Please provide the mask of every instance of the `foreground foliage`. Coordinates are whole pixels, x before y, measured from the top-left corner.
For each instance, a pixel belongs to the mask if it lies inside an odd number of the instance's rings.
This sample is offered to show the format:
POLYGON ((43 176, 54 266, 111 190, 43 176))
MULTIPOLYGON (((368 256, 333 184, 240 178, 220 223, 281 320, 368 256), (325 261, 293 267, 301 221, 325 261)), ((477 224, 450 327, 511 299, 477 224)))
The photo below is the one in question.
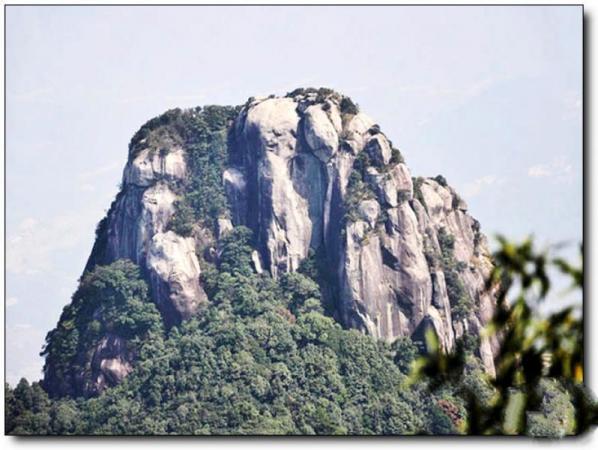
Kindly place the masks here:
MULTIPOLYGON (((571 290, 583 290, 583 269, 572 265, 560 258, 553 258, 546 252, 535 252, 531 239, 516 245, 499 236, 500 249, 494 254, 495 266, 486 287, 497 292, 497 308, 493 319, 485 333, 500 340, 500 349, 495 359, 496 377, 484 377, 488 395, 479 396, 480 390, 467 386, 459 392, 471 413, 466 432, 473 434, 528 434, 533 436, 556 437, 581 433, 598 422, 598 406, 583 383, 583 313, 580 302, 548 315, 539 314, 538 307, 546 298, 551 288, 549 272, 556 269, 571 280, 571 290)), ((431 351, 416 362, 412 379, 428 381, 433 391, 458 384, 467 365, 460 348, 448 355, 440 352, 437 338, 431 332, 427 337, 427 348, 431 351)))

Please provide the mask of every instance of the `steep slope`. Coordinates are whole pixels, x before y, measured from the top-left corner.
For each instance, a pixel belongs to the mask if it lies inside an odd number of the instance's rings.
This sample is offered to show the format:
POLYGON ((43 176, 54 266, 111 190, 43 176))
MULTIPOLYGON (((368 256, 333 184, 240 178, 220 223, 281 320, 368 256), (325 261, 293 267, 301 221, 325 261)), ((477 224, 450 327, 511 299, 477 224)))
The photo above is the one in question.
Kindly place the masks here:
MULTIPOLYGON (((202 267, 219 261, 220 238, 241 224, 253 231, 255 251, 252 256, 255 272, 268 272, 275 280, 316 258, 320 273, 320 286, 326 308, 344 327, 355 328, 389 343, 402 335, 421 340, 425 330, 432 326, 446 351, 452 349, 459 336, 476 335, 493 313, 493 298, 483 290, 491 265, 488 250, 478 222, 466 213, 467 206, 441 176, 434 179, 412 178, 399 152, 373 121, 348 98, 327 89, 299 89, 284 97, 252 98, 242 107, 205 107, 185 111, 174 110, 149 122, 133 137, 123 177, 123 187, 97 231, 97 239, 85 271, 126 258, 137 264, 149 286, 149 293, 167 327, 195 316, 209 299, 201 280, 202 267)), ((105 358, 97 345, 77 351, 73 358, 96 366, 93 379, 77 376, 78 392, 88 396, 120 381, 134 364, 135 351, 112 351, 105 358), (117 360, 122 370, 115 370, 113 361, 117 360)), ((71 393, 50 380, 56 378, 53 360, 48 357, 45 369, 45 386, 55 395, 71 393)), ((488 371, 493 372, 492 345, 482 335, 478 351, 488 371)), ((120 348, 127 348, 125 337, 105 334, 98 340, 118 339, 120 348)), ((49 356, 58 345, 50 332, 46 352, 49 356)), ((62 317, 57 329, 65 326, 62 317)))
MULTIPOLYGON (((285 97, 252 100, 243 108, 234 125, 233 165, 224 174, 235 221, 253 228, 264 265, 275 278, 281 272, 295 271, 312 250, 324 249, 323 256, 333 282, 328 292, 337 317, 344 325, 360 329, 373 336, 390 341, 400 336, 412 335, 421 326, 433 326, 446 350, 452 349, 456 338, 466 333, 476 333, 492 314, 493 299, 485 292, 485 280, 491 268, 488 250, 478 222, 467 214, 465 204, 443 178, 413 180, 399 152, 371 119, 359 111, 349 98, 324 90, 314 92, 298 90, 285 97)), ((492 352, 490 343, 483 339, 479 350, 488 368, 492 372, 492 352)))

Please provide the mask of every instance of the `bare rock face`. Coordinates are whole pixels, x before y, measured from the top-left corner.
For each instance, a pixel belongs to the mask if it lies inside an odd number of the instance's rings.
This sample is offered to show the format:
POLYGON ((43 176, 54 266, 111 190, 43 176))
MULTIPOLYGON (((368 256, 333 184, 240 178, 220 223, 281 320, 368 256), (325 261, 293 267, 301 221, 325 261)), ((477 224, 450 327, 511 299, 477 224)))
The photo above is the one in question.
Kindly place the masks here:
MULTIPOLYGON (((342 97, 335 93, 318 100, 308 93, 248 102, 235 122, 236 146, 231 150, 242 163, 228 169, 225 178, 235 224, 249 225, 258 237, 258 249, 266 269, 276 278, 281 272, 295 271, 311 249, 324 248, 329 268, 338 284, 332 288, 337 318, 345 324, 390 342, 401 336, 409 336, 430 326, 436 331, 444 348, 449 351, 464 333, 477 334, 494 313, 493 300, 485 290, 485 280, 491 268, 486 241, 479 231, 479 224, 467 214, 465 204, 451 188, 431 179, 416 179, 416 187, 408 168, 395 154, 392 144, 368 116, 355 111, 341 111, 342 97), (242 174, 243 183, 233 183, 230 174, 242 174), (351 185, 353 176, 359 169, 361 184, 351 185), (367 154, 368 165, 364 168, 361 153, 367 154)), ((489 372, 493 372, 492 354, 496 345, 482 338, 479 352, 489 372)))
POLYGON ((374 124, 373 120, 363 113, 359 112, 348 119, 348 123, 343 129, 343 133, 345 136, 345 141, 353 154, 359 153, 364 147, 365 143, 369 137, 367 132, 374 124))
MULTIPOLYGON (((233 204, 241 206, 242 205, 247 205, 247 185, 244 174, 240 171, 232 167, 226 169, 223 173, 223 182, 225 191, 227 196, 233 204)), ((247 211, 237 208, 235 211, 236 215, 232 219, 237 223, 241 222, 247 215, 247 211)))
POLYGON ((133 355, 128 351, 126 340, 116 335, 109 334, 101 339, 94 350, 94 353, 91 364, 92 375, 90 380, 86 380, 86 391, 91 394, 101 393, 105 389, 110 386, 114 386, 123 380, 133 369, 132 363, 133 355))
POLYGON ((171 187, 174 183, 183 181, 187 174, 185 153, 181 147, 165 148, 156 148, 150 147, 141 150, 129 160, 125 168, 123 178, 123 189, 117 198, 107 217, 107 238, 101 260, 88 263, 88 267, 96 263, 106 264, 119 259, 129 259, 140 266, 147 272, 150 289, 155 302, 164 316, 166 323, 172 324, 193 315, 200 303, 207 298, 199 282, 200 268, 193 239, 178 236, 172 231, 167 231, 168 225, 175 211, 174 204, 178 197, 171 187))
POLYGON ((234 202, 232 217, 241 217, 243 211, 252 216, 243 218, 237 223, 252 224, 256 230, 263 259, 274 277, 280 272, 297 270, 300 261, 306 258, 314 231, 313 223, 321 223, 321 209, 313 205, 321 202, 321 187, 323 183, 319 160, 311 153, 298 154, 297 130, 299 123, 297 104, 290 98, 271 98, 256 104, 242 113, 243 120, 236 125, 240 132, 238 139, 240 155, 245 167, 228 169, 227 173, 243 172, 247 187, 246 204, 234 202))
POLYGON ((383 135, 378 134, 368 140, 365 150, 369 155, 372 159, 375 165, 379 166, 383 166, 389 163, 392 154, 390 144, 383 135))
POLYGON ((182 319, 189 319, 197 309, 200 303, 206 300, 206 296, 199 284, 200 267, 195 252, 195 243, 193 238, 184 238, 171 231, 164 233, 160 232, 155 234, 152 238, 146 262, 147 266, 150 271, 150 280, 155 293, 155 300, 159 308, 164 311, 172 310, 172 314, 178 315, 182 319))
POLYGON ((308 107, 305 111, 305 138, 308 144, 318 158, 323 162, 327 162, 336 152, 338 148, 339 140, 337 132, 331 118, 326 114, 321 105, 316 104, 308 107))
POLYGON ((185 176, 186 170, 186 165, 184 157, 184 152, 182 148, 173 148, 169 149, 163 148, 158 149, 149 147, 140 151, 133 160, 128 163, 124 175, 124 183, 139 186, 150 186, 158 179, 182 180, 185 176))

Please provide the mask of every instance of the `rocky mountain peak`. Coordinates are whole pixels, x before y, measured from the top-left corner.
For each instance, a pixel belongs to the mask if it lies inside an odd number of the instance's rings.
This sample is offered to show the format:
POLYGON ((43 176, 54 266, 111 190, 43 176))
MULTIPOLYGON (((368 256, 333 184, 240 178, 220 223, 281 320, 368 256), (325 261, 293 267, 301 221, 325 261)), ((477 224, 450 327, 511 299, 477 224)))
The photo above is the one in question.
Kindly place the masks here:
MULTIPOLYGON (((85 271, 124 258, 136 263, 150 286, 149 293, 168 326, 194 316, 209 299, 201 282, 202 264, 218 260, 218 240, 235 226, 245 226, 252 230, 255 250, 252 259, 255 270, 278 278, 284 273, 298 271, 308 260, 317 258, 323 271, 320 282, 323 300, 330 314, 345 327, 354 328, 389 343, 404 335, 420 339, 426 329, 433 328, 445 350, 453 349, 456 339, 466 335, 476 336, 479 356, 492 374, 494 343, 479 333, 494 311, 494 299, 485 289, 485 280, 492 268, 488 248, 478 222, 468 214, 466 204, 441 176, 434 178, 413 177, 400 152, 372 119, 365 115, 351 99, 330 89, 297 89, 283 97, 250 98, 242 107, 209 107, 170 111, 146 124, 133 136, 123 177, 123 187, 97 231, 97 239, 85 271)), ((95 375, 105 385, 117 382, 134 367, 134 357, 120 336, 105 336, 94 349, 87 349, 95 375)), ((50 362, 46 364, 46 386, 51 385, 55 370, 50 362)), ((81 390, 86 393, 102 390, 87 380, 81 390)))

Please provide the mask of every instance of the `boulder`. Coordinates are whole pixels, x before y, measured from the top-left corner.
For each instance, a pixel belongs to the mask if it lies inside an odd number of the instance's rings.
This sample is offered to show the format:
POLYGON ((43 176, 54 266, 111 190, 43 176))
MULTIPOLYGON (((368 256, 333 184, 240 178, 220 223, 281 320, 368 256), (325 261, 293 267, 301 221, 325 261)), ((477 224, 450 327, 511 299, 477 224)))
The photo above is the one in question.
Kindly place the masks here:
POLYGON ((339 140, 337 132, 334 125, 321 105, 312 105, 305 110, 304 121, 305 138, 309 146, 315 155, 323 162, 327 162, 334 154, 338 149, 339 140))
POLYGON ((134 159, 127 164, 124 174, 124 183, 145 187, 149 186, 159 179, 176 180, 183 180, 186 175, 186 165, 184 157, 185 152, 182 148, 178 147, 168 149, 164 148, 157 149, 152 147, 143 149, 136 155, 134 159))
POLYGON ((195 246, 193 238, 184 238, 171 231, 164 233, 158 233, 153 236, 147 257, 147 266, 150 271, 150 278, 153 290, 157 295, 158 306, 166 317, 168 322, 175 323, 181 320, 190 318, 196 311, 200 303, 206 300, 206 296, 199 283, 200 267, 195 251, 195 246))

